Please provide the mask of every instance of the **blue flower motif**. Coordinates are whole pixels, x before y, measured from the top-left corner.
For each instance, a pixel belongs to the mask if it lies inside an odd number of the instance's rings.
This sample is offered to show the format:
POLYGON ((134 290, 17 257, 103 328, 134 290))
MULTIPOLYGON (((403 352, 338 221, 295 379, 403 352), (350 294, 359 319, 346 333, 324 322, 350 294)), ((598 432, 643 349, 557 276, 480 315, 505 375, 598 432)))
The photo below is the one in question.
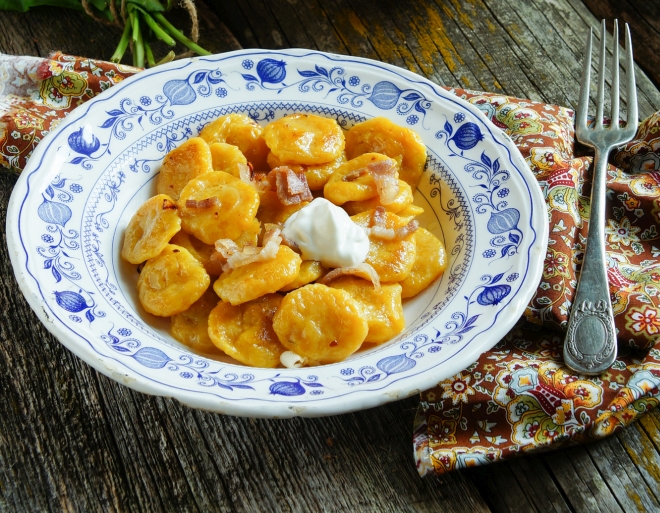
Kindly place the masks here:
POLYGON ((52 236, 48 234, 45 234, 41 236, 41 239, 46 243, 52 243, 54 239, 53 238, 52 236))
POLYGON ((121 336, 126 337, 130 336, 132 332, 130 329, 126 328, 121 328, 116 332, 121 336))
POLYGON ((253 67, 253 61, 249 59, 246 59, 242 61, 242 65, 244 69, 249 70, 253 67))
POLYGON ((483 257, 487 258, 491 258, 495 256, 496 255, 496 251, 492 249, 489 249, 483 252, 483 257))
POLYGON ((223 98, 227 96, 227 89, 222 87, 216 89, 215 93, 218 97, 223 98))
POLYGON ((506 279, 507 282, 512 282, 519 278, 519 274, 514 272, 515 273, 511 273, 506 279))
POLYGON ((180 376, 185 379, 189 379, 193 377, 193 374, 189 372, 182 372, 181 371, 180 376))
POLYGON ((163 93, 170 101, 171 105, 175 106, 178 105, 187 105, 193 103, 196 98, 196 94, 193 88, 188 84, 187 80, 169 80, 163 87, 163 93))
POLYGON ((507 197, 510 191, 508 188, 503 188, 498 191, 497 196, 501 198, 507 197))
POLYGON ((435 346, 430 347, 428 351, 430 353, 435 353, 441 350, 441 346, 437 345, 433 345, 435 346))
POLYGON ((511 286, 502 284, 500 285, 490 286, 484 288, 477 298, 477 301, 480 305, 485 306, 493 305, 494 306, 500 303, 504 298, 508 296, 511 291, 511 286))
POLYGON ((72 183, 74 184, 71 184, 69 188, 70 188, 71 192, 78 193, 82 192, 83 190, 82 186, 76 183, 72 183))
POLYGON ((267 58, 262 60, 257 64, 256 71, 260 79, 262 84, 267 83, 277 84, 282 82, 286 76, 286 62, 267 58))
POLYGON ((83 296, 78 293, 70 291, 54 291, 56 303, 62 308, 70 312, 76 313, 89 308, 83 296))
POLYGON ((68 144, 73 151, 85 155, 89 157, 100 148, 100 141, 92 132, 91 127, 85 126, 87 127, 82 127, 78 130, 70 134, 68 138, 68 144))
POLYGON ((451 139, 460 150, 469 150, 475 147, 484 137, 478 125, 474 123, 469 122, 460 126, 459 128, 451 139))
POLYGON ((345 368, 340 371, 340 374, 345 376, 349 376, 353 374, 354 372, 355 371, 351 368, 345 368))
POLYGON ((420 120, 419 119, 417 115, 411 115, 407 117, 406 122, 411 125, 417 124, 416 123, 420 120))
POLYGON ((82 322, 82 320, 79 316, 75 315, 70 315, 69 317, 73 322, 77 322, 78 323, 82 322))
POLYGON ((147 96, 142 96, 140 99, 140 103, 144 106, 148 106, 152 103, 151 99, 147 96))
POLYGON ((354 86, 356 86, 360 84, 360 81, 359 77, 355 76, 351 76, 349 80, 349 85, 354 86))
POLYGON ((462 122, 465 118, 465 115, 461 112, 459 112, 454 115, 454 120, 457 124, 458 123, 462 122))

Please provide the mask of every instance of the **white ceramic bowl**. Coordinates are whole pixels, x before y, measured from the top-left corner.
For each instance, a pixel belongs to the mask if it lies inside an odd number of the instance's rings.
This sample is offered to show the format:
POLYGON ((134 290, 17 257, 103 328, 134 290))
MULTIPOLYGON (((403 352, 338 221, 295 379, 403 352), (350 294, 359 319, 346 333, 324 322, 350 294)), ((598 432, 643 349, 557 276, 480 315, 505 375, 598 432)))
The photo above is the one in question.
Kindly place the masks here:
POLYGON ((109 377, 142 392, 173 397, 192 407, 237 415, 260 417, 320 416, 362 409, 412 395, 464 369, 501 339, 522 314, 540 279, 548 231, 544 203, 536 182, 513 143, 476 108, 415 74, 379 62, 303 50, 272 51, 248 50, 178 61, 135 75, 78 108, 39 144, 13 191, 8 214, 8 245, 18 282, 29 303, 46 327, 71 351, 109 377), (257 369, 193 354, 168 334, 168 321, 145 314, 136 298, 136 271, 119 257, 124 228, 139 205, 152 195, 161 157, 215 118, 232 112, 247 113, 262 124, 292 112, 306 112, 334 118, 346 129, 365 119, 381 115, 418 131, 428 148, 429 161, 415 198, 425 210, 419 222, 445 241, 451 261, 445 274, 418 296, 405 302, 406 330, 390 342, 357 353, 342 363, 305 369, 257 369))

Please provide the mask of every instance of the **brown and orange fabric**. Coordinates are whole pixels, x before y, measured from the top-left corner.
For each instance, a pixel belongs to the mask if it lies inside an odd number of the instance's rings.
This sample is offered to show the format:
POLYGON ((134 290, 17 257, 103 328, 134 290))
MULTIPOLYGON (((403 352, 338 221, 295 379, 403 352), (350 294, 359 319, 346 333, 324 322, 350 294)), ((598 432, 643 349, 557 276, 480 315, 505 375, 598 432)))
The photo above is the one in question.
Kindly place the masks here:
MULTIPOLYGON (((597 378, 575 375, 562 364, 562 347, 565 327, 579 273, 588 229, 591 153, 575 143, 572 110, 505 96, 453 89, 453 93, 478 107, 493 123, 505 130, 520 150, 537 179, 547 201, 550 238, 541 283, 521 322, 501 341, 467 369, 422 394, 413 437, 418 470, 422 475, 483 464, 528 452, 579 443, 609 435, 660 402, 660 309, 660 112, 640 124, 636 139, 610 156, 606 231, 608 255, 608 272, 619 342, 619 357, 611 369, 597 378)), ((0 165, 18 172, 24 167, 34 147, 73 108, 140 70, 135 68, 56 53, 47 59, 0 55, 0 165)))

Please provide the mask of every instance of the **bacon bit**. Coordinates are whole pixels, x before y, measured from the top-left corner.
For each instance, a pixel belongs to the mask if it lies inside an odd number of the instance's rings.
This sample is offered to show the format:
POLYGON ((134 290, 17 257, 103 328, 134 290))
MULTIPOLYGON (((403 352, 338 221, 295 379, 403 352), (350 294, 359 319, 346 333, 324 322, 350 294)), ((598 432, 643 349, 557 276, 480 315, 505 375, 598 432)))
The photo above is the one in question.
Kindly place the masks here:
POLYGON ((286 246, 293 250, 294 251, 299 254, 302 254, 302 252, 296 243, 292 240, 286 237, 283 232, 279 234, 282 238, 282 242, 281 244, 286 246))
POLYGON ((298 204, 304 201, 311 201, 313 197, 308 185, 306 177, 303 171, 297 173, 287 166, 280 166, 271 170, 268 175, 269 181, 275 180, 275 187, 277 192, 278 198, 283 205, 293 205, 298 204))
POLYGON ((413 233, 419 228, 419 224, 417 220, 413 220, 404 226, 395 230, 386 226, 387 214, 383 207, 377 207, 374 211, 372 217, 372 226, 366 230, 368 235, 385 240, 399 241, 413 233))
POLYGON ((265 226, 266 231, 263 238, 263 247, 260 248, 252 245, 246 245, 242 249, 233 241, 229 239, 220 239, 215 242, 216 251, 220 253, 227 261, 222 268, 225 272, 229 270, 244 266, 252 262, 267 261, 276 258, 282 239, 280 235, 280 229, 277 225, 267 224, 265 226))
POLYGON ((163 202, 162 209, 165 210, 177 210, 177 205, 168 199, 164 199, 163 202))
POLYGON ((333 340, 329 345, 331 346, 329 347, 336 347, 338 345, 338 341, 337 340, 333 340))
POLYGON ((248 161, 247 165, 240 163, 237 164, 239 171, 239 177, 241 181, 255 188, 259 192, 264 192, 268 190, 272 190, 273 186, 267 178, 267 174, 254 171, 252 164, 248 161))
POLYGON ((341 276, 348 275, 354 275, 363 278, 372 282, 376 290, 380 290, 381 286, 379 277, 375 269, 370 264, 362 263, 355 267, 349 268, 335 268, 318 281, 318 283, 325 284, 341 276))
POLYGON ((351 172, 346 175, 342 178, 342 180, 348 182, 352 182, 363 176, 369 174, 368 168, 364 167, 359 169, 358 169, 351 172))
POLYGON ((217 207, 221 206, 220 200, 216 196, 200 200, 186 200, 186 205, 185 203, 186 208, 193 209, 205 209, 213 207, 217 207))
POLYGON ((396 169, 396 165, 389 160, 380 161, 368 164, 367 168, 373 177, 380 199, 382 205, 388 205, 394 202, 399 192, 399 187, 396 169))

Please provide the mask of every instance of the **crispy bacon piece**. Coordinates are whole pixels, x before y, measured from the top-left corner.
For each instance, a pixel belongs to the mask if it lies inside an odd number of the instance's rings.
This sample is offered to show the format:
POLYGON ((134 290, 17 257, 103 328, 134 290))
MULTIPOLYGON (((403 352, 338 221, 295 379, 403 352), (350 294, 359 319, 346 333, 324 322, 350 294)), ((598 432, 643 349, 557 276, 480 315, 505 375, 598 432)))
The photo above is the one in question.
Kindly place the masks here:
POLYGON ((368 235, 385 240, 399 241, 413 233, 419 228, 419 224, 417 220, 413 220, 406 224, 406 225, 395 230, 386 226, 387 214, 383 207, 377 207, 374 211, 372 217, 372 226, 366 230, 368 235))
POLYGON ((389 160, 380 160, 382 161, 373 162, 362 168, 353 171, 344 176, 342 180, 349 182, 355 181, 362 176, 369 174, 373 177, 382 206, 383 205, 388 205, 394 202, 399 192, 398 178, 396 168, 396 164, 389 160))
POLYGON ((173 202, 167 199, 164 199, 163 202, 162 209, 165 210, 169 210, 169 209, 173 210, 177 210, 178 207, 177 207, 176 203, 173 202))
POLYGON ((186 200, 186 205, 185 203, 186 208, 193 209, 205 209, 213 207, 219 207, 220 203, 219 199, 215 196, 200 200, 186 200))
POLYGON ((325 284, 341 276, 348 275, 354 275, 363 278, 372 282, 376 290, 379 290, 381 286, 379 277, 375 269, 370 264, 362 263, 357 266, 350 268, 338 268, 334 269, 324 276, 318 283, 325 284))
POLYGON ((240 163, 238 164, 239 172, 239 178, 245 183, 255 188, 259 192, 264 192, 273 188, 272 184, 268 179, 266 173, 255 172, 252 165, 249 161, 247 165, 240 163))
POLYGON ((246 265, 253 262, 266 261, 276 258, 282 239, 280 235, 280 229, 277 225, 271 224, 266 224, 262 247, 258 247, 251 245, 246 245, 242 249, 233 241, 229 239, 220 239, 215 242, 216 251, 220 253, 227 261, 222 268, 225 272, 232 269, 246 265))
POLYGON ((308 185, 304 172, 295 172, 287 166, 280 166, 271 170, 268 175, 268 179, 272 182, 273 177, 275 181, 275 187, 277 192, 278 198, 283 205, 293 205, 298 204, 304 201, 311 201, 313 197, 308 185))

